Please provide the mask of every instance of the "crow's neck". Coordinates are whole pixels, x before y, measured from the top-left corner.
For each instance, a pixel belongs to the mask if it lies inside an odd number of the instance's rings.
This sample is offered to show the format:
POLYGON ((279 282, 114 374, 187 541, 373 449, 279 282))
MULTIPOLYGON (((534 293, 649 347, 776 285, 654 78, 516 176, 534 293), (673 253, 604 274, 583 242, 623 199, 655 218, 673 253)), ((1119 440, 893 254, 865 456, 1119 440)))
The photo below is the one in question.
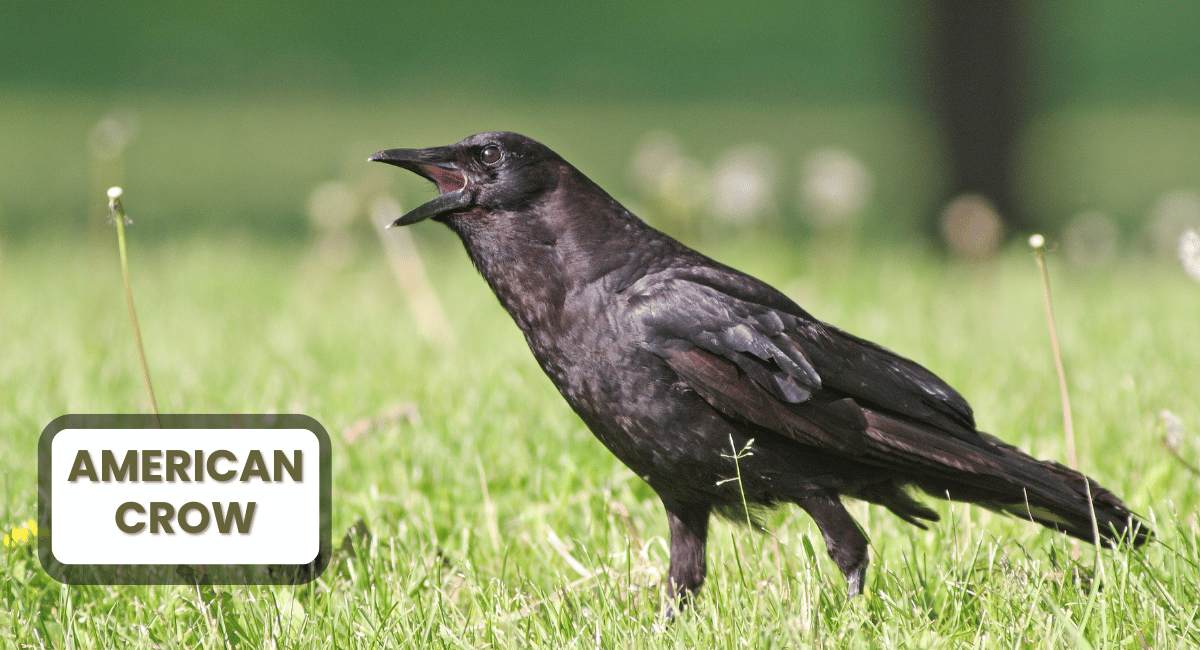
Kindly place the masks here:
POLYGON ((646 251, 662 251, 675 242, 649 227, 585 178, 587 184, 581 187, 560 186, 528 210, 520 213, 467 214, 447 223, 461 238, 469 256, 498 298, 527 336, 540 329, 556 329, 562 322, 562 308, 568 296, 596 282, 628 286, 655 264, 646 251))

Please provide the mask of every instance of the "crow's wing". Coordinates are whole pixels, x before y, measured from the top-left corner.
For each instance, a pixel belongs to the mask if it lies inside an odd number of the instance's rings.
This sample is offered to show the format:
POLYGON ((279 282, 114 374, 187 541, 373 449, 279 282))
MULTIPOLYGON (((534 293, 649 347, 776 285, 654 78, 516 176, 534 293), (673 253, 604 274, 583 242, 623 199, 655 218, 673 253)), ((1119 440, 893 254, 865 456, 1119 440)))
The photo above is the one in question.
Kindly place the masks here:
POLYGON ((718 266, 695 266, 685 269, 674 268, 647 275, 628 288, 629 304, 645 327, 648 349, 663 358, 681 379, 722 412, 789 435, 805 443, 845 453, 862 451, 867 425, 863 407, 934 429, 928 433, 956 438, 973 446, 988 446, 976 432, 970 407, 958 393, 923 367, 880 346, 858 338, 814 319, 783 294, 744 274, 718 266))

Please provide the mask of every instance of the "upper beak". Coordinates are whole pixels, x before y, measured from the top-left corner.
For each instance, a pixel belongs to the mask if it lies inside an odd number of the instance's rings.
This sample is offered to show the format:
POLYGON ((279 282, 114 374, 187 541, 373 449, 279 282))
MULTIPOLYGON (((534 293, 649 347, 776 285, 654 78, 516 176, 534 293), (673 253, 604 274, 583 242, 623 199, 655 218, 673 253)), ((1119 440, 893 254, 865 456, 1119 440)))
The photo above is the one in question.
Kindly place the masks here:
POLYGON ((455 162, 455 151, 449 147, 437 147, 426 149, 392 149, 379 152, 370 157, 368 161, 383 162, 405 168, 435 183, 439 190, 440 196, 406 213, 389 226, 404 226, 470 206, 473 199, 467 191, 466 177, 455 162))

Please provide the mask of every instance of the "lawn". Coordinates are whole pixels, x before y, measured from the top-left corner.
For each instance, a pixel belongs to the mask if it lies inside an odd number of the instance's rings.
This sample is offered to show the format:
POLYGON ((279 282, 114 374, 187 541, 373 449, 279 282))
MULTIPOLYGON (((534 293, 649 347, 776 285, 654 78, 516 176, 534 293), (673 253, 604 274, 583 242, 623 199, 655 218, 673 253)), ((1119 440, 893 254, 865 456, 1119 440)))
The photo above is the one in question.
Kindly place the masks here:
MULTIPOLYGON (((664 625, 665 518, 654 494, 595 441, 538 369, 516 329, 453 241, 427 223, 413 229, 450 329, 449 343, 423 339, 378 239, 364 228, 332 248, 317 241, 279 243, 249 236, 190 235, 144 242, 130 228, 133 286, 158 403, 164 412, 297 412, 317 417, 333 437, 334 541, 363 522, 320 580, 302 587, 64 587, 45 576, 27 545, 0 554, 0 640, 21 647, 988 647, 1182 647, 1200 644, 1200 541, 1196 536, 1200 481, 1163 446, 1165 409, 1183 421, 1182 458, 1199 462, 1200 288, 1177 267, 1130 257, 1096 272, 1071 269, 1051 255, 1057 314, 1073 404, 1081 467, 1151 521, 1159 538, 1140 552, 1101 553, 1033 525, 958 504, 933 503, 944 519, 924 532, 873 506, 850 506, 872 540, 866 595, 851 602, 812 522, 795 507, 768 516, 766 535, 720 521, 710 530, 709 579, 694 609, 664 625)), ((1035 264, 1027 248, 1015 246, 991 263, 948 262, 916 249, 792 242, 732 234, 704 251, 777 285, 817 316, 920 361, 957 387, 973 403, 980 426, 1044 458, 1065 459, 1058 393, 1035 264)), ((0 248, 0 522, 7 530, 36 515, 36 440, 45 424, 60 414, 148 410, 126 315, 113 240, 28 238, 0 248)))

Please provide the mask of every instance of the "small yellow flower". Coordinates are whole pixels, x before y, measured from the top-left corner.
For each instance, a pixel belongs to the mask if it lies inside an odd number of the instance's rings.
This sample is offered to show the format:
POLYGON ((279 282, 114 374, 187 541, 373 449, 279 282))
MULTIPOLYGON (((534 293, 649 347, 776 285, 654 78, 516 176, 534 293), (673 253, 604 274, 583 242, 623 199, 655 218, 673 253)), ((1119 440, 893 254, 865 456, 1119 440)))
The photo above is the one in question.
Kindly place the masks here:
POLYGON ((28 543, 35 539, 37 534, 37 523, 35 519, 29 519, 21 525, 12 529, 9 534, 4 535, 3 540, 4 547, 14 547, 28 543))

